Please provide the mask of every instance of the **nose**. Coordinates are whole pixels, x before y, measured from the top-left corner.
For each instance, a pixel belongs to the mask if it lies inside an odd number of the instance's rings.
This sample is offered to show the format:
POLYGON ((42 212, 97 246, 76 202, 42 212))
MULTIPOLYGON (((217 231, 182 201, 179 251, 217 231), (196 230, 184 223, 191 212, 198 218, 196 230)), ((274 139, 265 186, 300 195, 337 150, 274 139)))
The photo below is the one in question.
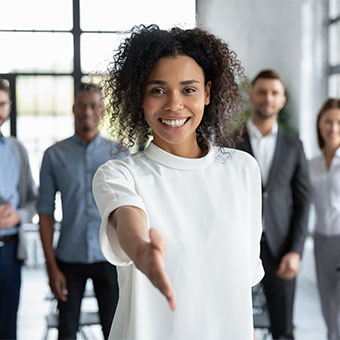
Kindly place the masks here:
POLYGON ((331 129, 332 133, 338 133, 340 129, 340 128, 338 124, 334 122, 333 124, 332 122, 331 129))
POLYGON ((266 94, 265 98, 266 102, 271 102, 273 98, 273 95, 270 93, 266 93, 266 94))
POLYGON ((174 92, 169 93, 166 104, 165 105, 165 110, 170 111, 177 111, 183 109, 184 105, 183 106, 183 101, 181 96, 178 92, 174 91, 174 92))
POLYGON ((88 115, 92 113, 93 110, 90 105, 86 105, 84 109, 84 113, 88 115))

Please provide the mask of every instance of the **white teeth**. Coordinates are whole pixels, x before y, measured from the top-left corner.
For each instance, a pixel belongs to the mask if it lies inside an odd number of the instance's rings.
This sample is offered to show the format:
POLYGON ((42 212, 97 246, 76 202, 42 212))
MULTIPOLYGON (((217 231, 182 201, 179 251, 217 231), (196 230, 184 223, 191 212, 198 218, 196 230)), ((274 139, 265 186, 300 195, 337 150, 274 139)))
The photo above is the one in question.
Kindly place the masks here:
POLYGON ((183 119, 171 120, 161 119, 161 122, 166 125, 168 126, 175 127, 179 127, 183 125, 185 124, 183 123, 185 123, 187 119, 183 119))

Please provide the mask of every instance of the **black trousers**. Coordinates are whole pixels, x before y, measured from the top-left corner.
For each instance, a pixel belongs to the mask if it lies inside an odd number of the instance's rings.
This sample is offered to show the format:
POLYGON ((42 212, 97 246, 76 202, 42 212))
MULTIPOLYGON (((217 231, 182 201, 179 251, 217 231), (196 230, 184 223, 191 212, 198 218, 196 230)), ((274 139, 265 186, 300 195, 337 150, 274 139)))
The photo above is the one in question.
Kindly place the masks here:
POLYGON ((116 308, 118 300, 118 288, 116 268, 107 262, 102 262, 90 264, 67 263, 58 261, 58 266, 65 276, 67 284, 68 294, 66 302, 58 301, 59 316, 58 339, 63 340, 76 339, 76 335, 78 330, 81 302, 83 297, 87 279, 92 278, 95 295, 98 302, 100 320, 104 337, 106 339, 108 338, 113 318, 116 308))
POLYGON ((294 339, 293 330, 293 308, 296 282, 295 278, 291 280, 286 280, 279 277, 274 273, 278 270, 279 263, 272 255, 265 240, 261 242, 261 257, 263 265, 265 271, 265 275, 262 281, 264 292, 266 296, 267 302, 271 325, 271 332, 274 340, 280 339, 294 339))
POLYGON ((18 241, 14 240, 0 247, 0 339, 10 339, 12 340, 17 338, 17 314, 19 303, 21 280, 21 269, 22 261, 17 259, 17 247, 18 241))

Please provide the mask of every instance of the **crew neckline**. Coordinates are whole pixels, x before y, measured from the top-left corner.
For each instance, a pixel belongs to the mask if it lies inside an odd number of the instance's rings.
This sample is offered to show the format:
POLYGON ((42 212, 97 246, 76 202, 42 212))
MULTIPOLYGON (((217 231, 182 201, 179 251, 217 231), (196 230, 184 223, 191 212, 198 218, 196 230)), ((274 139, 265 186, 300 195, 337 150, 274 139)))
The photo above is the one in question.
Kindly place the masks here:
POLYGON ((144 152, 148 157, 154 161, 170 168, 178 169, 183 170, 192 170, 204 167, 212 163, 214 156, 214 149, 209 142, 209 149, 208 153, 204 156, 199 158, 186 158, 177 156, 167 152, 156 145, 151 141, 147 148, 146 148, 144 152))

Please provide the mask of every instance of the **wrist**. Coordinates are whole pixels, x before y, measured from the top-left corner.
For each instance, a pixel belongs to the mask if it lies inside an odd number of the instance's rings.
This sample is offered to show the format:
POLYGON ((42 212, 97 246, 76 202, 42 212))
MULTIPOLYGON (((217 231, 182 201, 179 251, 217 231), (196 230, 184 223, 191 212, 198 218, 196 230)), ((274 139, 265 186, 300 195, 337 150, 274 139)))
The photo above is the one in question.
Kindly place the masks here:
POLYGON ((137 268, 139 268, 141 260, 142 259, 144 258, 149 242, 143 241, 145 240, 140 240, 140 241, 134 250, 134 253, 131 259, 135 264, 137 268))

